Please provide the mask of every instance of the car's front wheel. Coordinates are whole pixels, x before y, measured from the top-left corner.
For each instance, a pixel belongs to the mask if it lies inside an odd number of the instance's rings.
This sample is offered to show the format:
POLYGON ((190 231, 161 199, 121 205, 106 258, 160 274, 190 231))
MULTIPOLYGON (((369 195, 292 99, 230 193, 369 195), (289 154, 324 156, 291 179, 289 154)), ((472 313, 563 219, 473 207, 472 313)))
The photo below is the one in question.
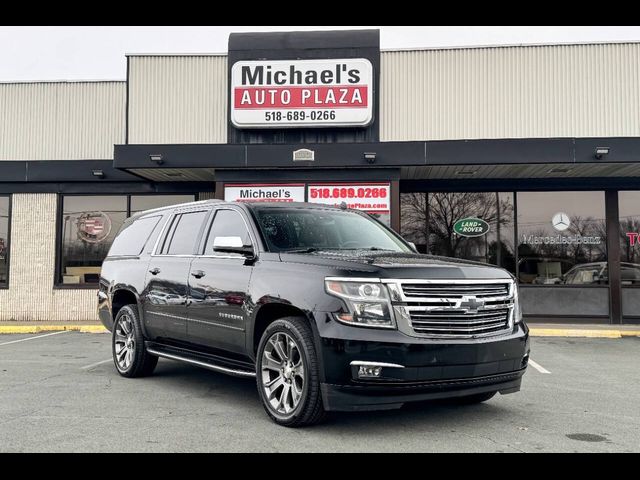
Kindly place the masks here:
POLYGON ((125 377, 140 377, 152 374, 158 362, 158 357, 152 355, 147 352, 144 343, 144 338, 141 327, 136 305, 126 305, 121 308, 116 317, 114 324, 112 335, 112 352, 115 366, 119 374, 125 377))
POLYGON ((298 317, 287 317, 278 320, 269 325, 263 334, 258 347, 256 364, 257 384, 260 396, 266 412, 277 424, 289 427, 306 426, 321 422, 325 415, 320 391, 319 368, 313 338, 313 334, 305 319, 298 317))

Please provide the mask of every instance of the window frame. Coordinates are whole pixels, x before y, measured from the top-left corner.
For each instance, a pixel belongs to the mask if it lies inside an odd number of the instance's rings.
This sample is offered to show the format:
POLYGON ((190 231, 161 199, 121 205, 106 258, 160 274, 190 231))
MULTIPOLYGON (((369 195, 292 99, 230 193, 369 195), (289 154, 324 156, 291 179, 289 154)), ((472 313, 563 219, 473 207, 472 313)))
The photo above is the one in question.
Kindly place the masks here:
POLYGON ((11 240, 12 218, 12 206, 13 194, 0 194, 0 198, 8 198, 8 204, 7 219, 8 223, 7 234, 7 249, 6 256, 7 272, 6 283, 0 285, 0 290, 7 290, 10 288, 11 254, 11 248, 12 244, 11 240))
MULTIPOLYGON (((69 194, 63 193, 57 195, 56 218, 55 257, 54 279, 53 289, 76 290, 97 290, 99 286, 98 283, 78 284, 66 284, 62 283, 62 258, 63 234, 61 226, 62 219, 64 212, 64 197, 124 197, 126 202, 126 216, 125 220, 131 217, 131 209, 132 197, 137 196, 159 197, 171 195, 188 195, 193 196, 193 201, 198 201, 198 193, 172 193, 168 192, 150 193, 73 193, 69 194)), ((166 222, 161 232, 159 236, 164 236, 166 227, 166 222)), ((10 201, 10 216, 11 214, 11 199, 10 201)))

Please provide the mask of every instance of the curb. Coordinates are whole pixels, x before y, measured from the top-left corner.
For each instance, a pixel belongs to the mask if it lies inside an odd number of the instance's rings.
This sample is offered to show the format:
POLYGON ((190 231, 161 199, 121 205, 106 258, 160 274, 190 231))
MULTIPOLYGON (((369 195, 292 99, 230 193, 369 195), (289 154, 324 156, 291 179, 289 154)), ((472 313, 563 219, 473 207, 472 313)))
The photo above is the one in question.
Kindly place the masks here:
POLYGON ((571 337, 594 338, 610 338, 617 339, 625 337, 640 337, 640 330, 627 330, 605 329, 572 329, 550 328, 530 328, 530 335, 534 337, 571 337))
POLYGON ((101 325, 14 325, 16 326, 8 325, 0 325, 0 334, 30 334, 46 332, 63 331, 71 331, 85 333, 108 333, 107 329, 101 325))
MULTIPOLYGON (((625 337, 640 337, 640 330, 593 329, 572 329, 550 328, 540 328, 530 327, 530 335, 534 337, 570 337, 593 338, 604 338, 617 339, 625 337)), ((85 333, 108 333, 108 331, 103 325, 18 325, 14 326, 10 325, 0 325, 0 334, 32 334, 45 332, 64 331, 71 331, 85 333)))

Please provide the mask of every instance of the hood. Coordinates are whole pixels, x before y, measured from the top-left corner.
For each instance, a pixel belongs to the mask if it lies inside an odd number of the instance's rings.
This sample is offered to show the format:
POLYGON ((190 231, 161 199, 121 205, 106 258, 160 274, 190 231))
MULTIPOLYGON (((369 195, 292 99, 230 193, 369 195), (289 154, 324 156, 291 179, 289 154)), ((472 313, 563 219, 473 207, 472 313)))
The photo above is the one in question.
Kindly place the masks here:
POLYGON ((295 263, 332 267, 347 272, 370 273, 385 278, 447 279, 509 279, 513 277, 504 269, 481 263, 453 258, 411 253, 397 253, 385 251, 357 250, 320 250, 309 253, 281 253, 280 257, 282 262, 295 263))

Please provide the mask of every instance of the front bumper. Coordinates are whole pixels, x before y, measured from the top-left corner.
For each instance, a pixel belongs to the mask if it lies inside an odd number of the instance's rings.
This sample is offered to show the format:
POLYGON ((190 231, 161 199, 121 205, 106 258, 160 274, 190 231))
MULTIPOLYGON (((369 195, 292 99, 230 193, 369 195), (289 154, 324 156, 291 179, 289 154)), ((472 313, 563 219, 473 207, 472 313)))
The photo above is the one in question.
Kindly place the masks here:
POLYGON ((492 391, 497 391, 503 394, 517 392, 520 388, 522 376, 527 368, 529 349, 528 329, 524 323, 518 324, 510 331, 499 336, 470 339, 433 339, 409 336, 397 331, 359 328, 341 325, 334 321, 317 322, 322 363, 322 391, 325 409, 336 411, 364 410, 398 408, 405 402, 463 396, 492 391), (358 364, 365 362, 388 364, 393 366, 382 368, 378 378, 359 378, 358 364))
POLYGON ((336 385, 324 383, 320 385, 325 409, 329 411, 358 411, 391 409, 400 408, 403 403, 465 396, 488 392, 498 391, 502 394, 514 393, 520 390, 521 380, 526 368, 507 373, 486 376, 412 383, 406 384, 364 385, 336 385))

